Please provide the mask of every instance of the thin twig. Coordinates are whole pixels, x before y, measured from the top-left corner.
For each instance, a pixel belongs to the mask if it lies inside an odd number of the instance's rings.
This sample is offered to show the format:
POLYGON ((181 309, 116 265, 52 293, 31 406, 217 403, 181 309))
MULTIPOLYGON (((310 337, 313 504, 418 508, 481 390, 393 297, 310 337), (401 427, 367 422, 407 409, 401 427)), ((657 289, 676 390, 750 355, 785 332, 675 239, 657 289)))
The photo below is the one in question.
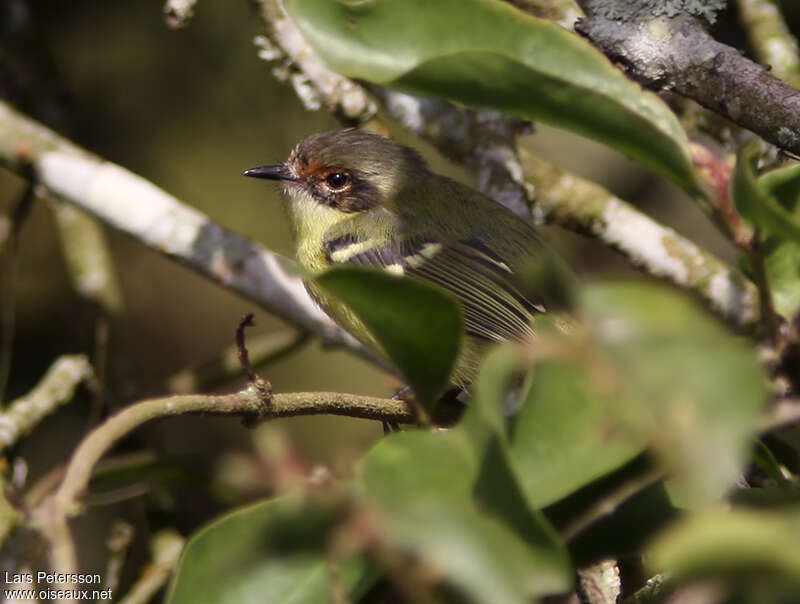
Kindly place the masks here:
POLYGON ((112 526, 107 543, 109 549, 110 555, 105 574, 104 581, 104 588, 113 592, 117 591, 129 549, 135 533, 133 526, 127 522, 120 520, 116 520, 112 526))
POLYGON ((240 392, 226 395, 181 395, 147 400, 128 406, 107 419, 84 438, 71 458, 68 467, 59 487, 54 494, 43 501, 33 514, 34 522, 51 544, 51 567, 61 573, 73 573, 77 567, 77 557, 67 520, 81 510, 80 498, 87 488, 95 466, 104 454, 129 433, 149 421, 166 417, 187 414, 242 416, 246 420, 259 420, 300 415, 329 414, 400 423, 412 423, 413 419, 404 402, 373 397, 324 392, 274 394, 266 401, 262 389, 253 384, 240 392))
POLYGON ((660 469, 655 469, 625 482, 614 490, 599 499, 570 522, 561 530, 561 534, 565 541, 571 541, 599 520, 613 513, 621 505, 631 497, 664 478, 664 472, 660 469))
POLYGON ((143 571, 141 576, 133 585, 124 597, 117 604, 147 604, 168 580, 177 564, 184 546, 185 540, 182 536, 172 529, 165 529, 155 535, 151 541, 152 561, 143 571))
POLYGON ((646 604, 664 601, 663 594, 667 589, 666 585, 669 580, 668 576, 664 574, 656 574, 647 581, 645 585, 624 600, 622 604, 646 604))
POLYGON ((237 328, 235 337, 236 343, 237 354, 239 362, 246 375, 248 383, 252 384, 256 382, 258 378, 249 360, 249 354, 245 342, 244 331, 246 327, 250 327, 254 325, 253 318, 253 313, 249 313, 241 319, 237 328))
MULTIPOLYGON (((215 359, 197 366, 181 370, 166 380, 166 384, 171 393, 178 394, 209 391, 241 376, 242 370, 238 357, 238 348, 234 345, 222 351, 215 359)), ((288 329, 248 338, 247 347, 250 360, 255 369, 264 368, 292 354, 310 341, 310 335, 306 332, 301 332, 288 329)))
POLYGON ((72 400, 76 389, 79 384, 92 378, 92 369, 86 355, 65 355, 56 360, 34 388, 25 395, 13 401, 5 412, 0 415, 0 450, 10 447, 30 431, 47 416, 64 404, 72 400))

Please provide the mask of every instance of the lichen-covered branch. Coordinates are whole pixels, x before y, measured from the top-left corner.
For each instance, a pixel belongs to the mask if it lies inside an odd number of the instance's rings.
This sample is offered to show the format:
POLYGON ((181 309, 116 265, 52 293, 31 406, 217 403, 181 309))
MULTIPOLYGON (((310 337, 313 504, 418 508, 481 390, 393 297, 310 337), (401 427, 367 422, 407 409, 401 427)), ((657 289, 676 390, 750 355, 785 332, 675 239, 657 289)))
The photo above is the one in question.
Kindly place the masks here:
POLYGON ((739 18, 747 34, 749 42, 758 60, 771 68, 773 74, 795 88, 800 87, 800 50, 796 39, 789 30, 776 0, 738 0, 739 18))
POLYGON ((592 10, 602 1, 586 0, 581 4, 589 16, 575 27, 612 59, 624 65, 632 77, 655 89, 670 90, 687 97, 757 134, 772 144, 796 154, 800 153, 800 91, 779 80, 765 68, 744 57, 737 49, 718 42, 707 31, 699 20, 689 15, 652 17, 630 20, 608 18, 592 10))
POLYGON ((597 238, 627 256, 631 262, 651 274, 665 279, 699 295, 710 308, 736 324, 748 327, 759 320, 759 295, 753 283, 718 259, 681 236, 672 229, 660 224, 613 195, 602 187, 559 168, 527 153, 522 153, 525 177, 537 186, 537 211, 548 221, 597 238))
POLYGON ((107 224, 135 238, 152 249, 186 265, 206 277, 255 302, 300 328, 323 337, 328 342, 345 346, 369 358, 374 357, 344 331, 334 325, 312 300, 287 260, 228 230, 139 176, 80 148, 33 120, 26 117, 0 101, 0 163, 13 165, 20 148, 24 148, 35 168, 39 181, 51 191, 99 218, 107 224))
POLYGON ((267 39, 260 38, 256 41, 262 48, 260 55, 267 60, 281 62, 274 72, 279 79, 289 80, 306 108, 313 110, 323 106, 346 122, 361 123, 373 118, 377 110, 377 106, 365 89, 347 78, 327 68, 317 54, 311 51, 301 34, 284 9, 281 0, 259 0, 261 15, 271 40, 277 43, 277 47, 272 47, 267 39))
POLYGON ((27 434, 47 416, 71 400, 78 385, 92 377, 92 370, 86 355, 68 355, 57 358, 36 386, 25 395, 11 402, 7 410, 0 415, 0 450, 10 447, 27 434))

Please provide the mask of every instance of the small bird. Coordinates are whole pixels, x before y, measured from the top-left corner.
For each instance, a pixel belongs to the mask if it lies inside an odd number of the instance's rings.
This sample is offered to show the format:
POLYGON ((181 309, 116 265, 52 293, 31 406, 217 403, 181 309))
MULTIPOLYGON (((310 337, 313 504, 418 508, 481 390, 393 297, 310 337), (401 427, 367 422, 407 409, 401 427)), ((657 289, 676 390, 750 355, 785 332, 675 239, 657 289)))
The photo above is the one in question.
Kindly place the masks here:
MULTIPOLYGON (((307 270, 316 274, 336 265, 348 264, 372 267, 430 282, 452 293, 462 306, 466 337, 451 379, 453 385, 464 388, 470 384, 490 342, 524 340, 531 336, 531 317, 546 310, 541 300, 534 300, 520 283, 520 275, 543 248, 541 239, 534 227, 478 191, 431 171, 418 152, 383 136, 351 129, 313 134, 298 143, 285 163, 256 167, 245 171, 243 175, 282 182, 299 262, 307 270)), ((330 317, 369 347, 381 351, 367 329, 348 308, 309 282, 306 288, 330 317)))

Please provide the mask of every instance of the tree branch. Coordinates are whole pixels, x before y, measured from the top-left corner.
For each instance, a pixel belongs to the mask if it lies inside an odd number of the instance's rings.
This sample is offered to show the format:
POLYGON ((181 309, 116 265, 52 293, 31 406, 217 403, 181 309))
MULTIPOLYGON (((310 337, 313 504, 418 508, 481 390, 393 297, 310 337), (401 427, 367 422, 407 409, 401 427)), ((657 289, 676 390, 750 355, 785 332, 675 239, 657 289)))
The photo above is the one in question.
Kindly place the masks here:
POLYGON ((760 318, 758 290, 752 282, 717 258, 683 237, 672 229, 655 221, 595 183, 581 178, 529 154, 522 154, 525 177, 537 186, 537 209, 544 219, 574 231, 598 238, 607 245, 628 257, 632 263, 650 274, 664 279, 697 294, 711 309, 730 321, 741 326, 754 326, 760 318))
POLYGON ((584 0, 581 4, 589 16, 575 25, 577 30, 588 38, 613 60, 623 63, 631 76, 655 89, 668 89, 692 99, 757 134, 772 144, 796 154, 800 153, 800 92, 770 74, 768 70, 744 57, 737 49, 718 42, 708 33, 699 20, 688 15, 621 20, 610 19, 596 12, 596 6, 604 4, 599 0, 584 0))
MULTIPOLYGON (((131 432, 148 421, 178 415, 195 414, 239 416, 250 422, 271 418, 318 414, 330 414, 398 423, 412 423, 413 419, 405 402, 389 399, 328 392, 271 394, 267 388, 255 383, 236 393, 225 395, 181 395, 147 400, 128 406, 107 419, 84 438, 72 456, 59 488, 33 511, 33 521, 51 545, 51 567, 58 573, 74 573, 78 567, 76 548, 69 529, 68 518, 80 512, 80 498, 87 489, 95 466, 112 447, 131 432)), ((74 589, 67 582, 58 589, 74 589)))
POLYGON ((51 366, 35 387, 24 396, 13 401, 5 412, 0 415, 0 450, 10 447, 29 432, 47 416, 72 399, 76 388, 82 382, 92 378, 92 369, 85 355, 60 356, 51 366))

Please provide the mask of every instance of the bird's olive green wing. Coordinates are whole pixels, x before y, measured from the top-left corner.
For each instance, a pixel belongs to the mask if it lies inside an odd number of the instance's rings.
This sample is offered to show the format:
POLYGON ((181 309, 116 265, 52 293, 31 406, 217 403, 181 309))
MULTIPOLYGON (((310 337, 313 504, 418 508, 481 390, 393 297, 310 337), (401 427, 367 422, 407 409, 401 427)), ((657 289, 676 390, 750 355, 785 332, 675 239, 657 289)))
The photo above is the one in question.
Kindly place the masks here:
POLYGON ((461 303, 464 316, 466 334, 488 340, 520 340, 531 333, 530 320, 535 312, 544 312, 544 307, 525 297, 514 284, 512 270, 507 262, 478 238, 453 241, 442 241, 433 236, 420 236, 401 238, 372 245, 351 234, 329 238, 325 243, 327 259, 334 264, 355 264, 378 267, 393 273, 416 277, 433 283, 452 293, 461 303))

